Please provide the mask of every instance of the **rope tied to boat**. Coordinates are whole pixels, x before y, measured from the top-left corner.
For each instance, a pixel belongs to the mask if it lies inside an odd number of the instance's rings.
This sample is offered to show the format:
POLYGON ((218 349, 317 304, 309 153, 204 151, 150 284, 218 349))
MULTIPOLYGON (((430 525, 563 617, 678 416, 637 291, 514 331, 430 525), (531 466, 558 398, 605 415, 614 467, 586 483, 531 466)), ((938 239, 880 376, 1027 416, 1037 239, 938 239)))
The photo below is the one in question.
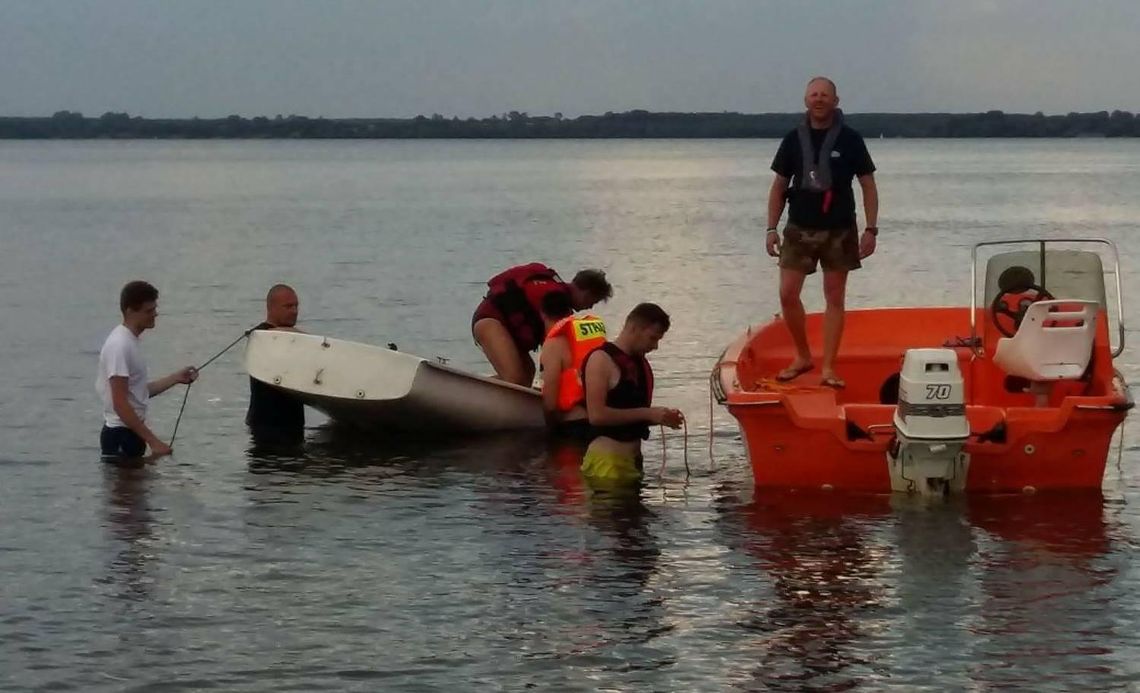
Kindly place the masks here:
MULTIPOLYGON (((248 337, 256 328, 249 328, 223 349, 207 360, 200 366, 194 370, 199 373, 217 359, 227 352, 242 340, 248 337)), ((178 431, 179 425, 187 404, 188 396, 193 382, 187 384, 187 385, 169 444, 172 446, 178 431)))
MULTIPOLYGON (((715 407, 714 403, 715 397, 713 390, 710 386, 708 402, 708 454, 710 471, 715 470, 714 438, 715 428, 715 407)), ((688 438, 687 419, 682 419, 683 452, 683 458, 687 478, 691 478, 691 471, 688 461, 688 438)), ((662 460, 659 476, 663 480, 667 459, 667 447, 665 429, 665 425, 660 425, 662 452, 662 460)))

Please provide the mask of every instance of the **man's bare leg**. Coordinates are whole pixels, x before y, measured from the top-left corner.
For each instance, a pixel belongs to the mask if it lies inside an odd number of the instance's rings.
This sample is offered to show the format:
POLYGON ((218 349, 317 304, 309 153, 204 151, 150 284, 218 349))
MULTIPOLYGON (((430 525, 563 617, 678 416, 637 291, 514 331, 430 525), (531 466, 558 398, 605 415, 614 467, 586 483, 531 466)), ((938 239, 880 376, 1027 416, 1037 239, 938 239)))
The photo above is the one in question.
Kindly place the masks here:
POLYGON ((535 368, 533 361, 528 358, 524 360, 506 327, 499 321, 493 318, 482 318, 473 325, 473 334, 499 379, 516 384, 530 387, 533 383, 535 368))
POLYGON ((823 328, 823 353, 821 367, 821 376, 826 385, 829 380, 840 387, 845 383, 837 377, 834 367, 838 353, 845 322, 845 293, 848 271, 825 271, 823 278, 824 293, 826 304, 823 328))
POLYGON ((812 358, 806 332, 806 317, 800 294, 807 274, 794 269, 780 268, 780 299, 783 318, 789 330, 797 354, 794 360, 778 374, 777 379, 788 380, 812 369, 812 358))

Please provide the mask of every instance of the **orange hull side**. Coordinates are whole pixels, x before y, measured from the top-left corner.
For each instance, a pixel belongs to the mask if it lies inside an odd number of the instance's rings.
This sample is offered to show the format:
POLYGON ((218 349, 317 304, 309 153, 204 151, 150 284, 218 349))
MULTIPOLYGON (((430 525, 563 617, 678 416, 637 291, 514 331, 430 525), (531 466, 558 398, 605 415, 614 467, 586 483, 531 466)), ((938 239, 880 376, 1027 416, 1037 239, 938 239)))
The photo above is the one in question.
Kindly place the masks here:
MULTIPOLYGON (((778 319, 737 340, 726 351, 713 374, 714 386, 742 429, 757 487, 822 488, 878 492, 891 490, 886 452, 893 435, 893 403, 882 403, 891 376, 897 373, 906 349, 960 343, 969 335, 969 310, 964 308, 916 308, 850 311, 837 369, 848 385, 840 390, 820 386, 818 369, 789 383, 776 382, 773 375, 791 360, 793 352, 786 328, 778 319)), ((965 451, 971 455, 966 490, 990 492, 1057 489, 1100 489, 1112 437, 1132 403, 1125 386, 1114 377, 1105 315, 1099 316, 1091 379, 1086 382, 1057 384, 1047 406, 1037 407, 1032 395, 1006 390, 1004 373, 990 360, 996 339, 980 310, 977 322, 986 348, 981 356, 968 347, 956 347, 967 395, 967 416, 972 434, 965 451), (1005 435, 977 436, 987 432, 994 433, 1000 423, 1005 435)), ((813 313, 807 322, 814 353, 820 352, 821 316, 813 313)))
MULTIPOLYGON (((865 492, 888 492, 890 488, 886 455, 890 435, 875 435, 872 440, 848 441, 844 424, 828 425, 822 421, 811 422, 821 427, 807 427, 781 406, 734 410, 740 423, 757 487, 818 489, 826 487, 865 492)), ((967 443, 966 450, 971 456, 966 485, 968 491, 993 492, 1058 489, 1100 489, 1113 434, 1124 417, 1123 412, 1075 412, 1060 431, 1040 428, 1037 421, 1019 419, 1014 411, 1007 420, 1007 443, 967 443)), ((989 420, 991 412, 978 418, 989 420)))

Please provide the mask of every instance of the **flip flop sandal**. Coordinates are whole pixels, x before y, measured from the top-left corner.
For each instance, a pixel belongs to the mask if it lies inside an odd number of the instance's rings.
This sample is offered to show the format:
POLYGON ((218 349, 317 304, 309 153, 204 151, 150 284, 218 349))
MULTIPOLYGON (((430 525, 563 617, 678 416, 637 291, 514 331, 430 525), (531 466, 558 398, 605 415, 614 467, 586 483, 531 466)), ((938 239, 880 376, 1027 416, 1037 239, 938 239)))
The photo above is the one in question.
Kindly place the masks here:
POLYGON ((778 382, 788 382, 810 371, 814 368, 814 364, 809 364, 795 368, 786 368, 778 373, 775 379, 778 382))

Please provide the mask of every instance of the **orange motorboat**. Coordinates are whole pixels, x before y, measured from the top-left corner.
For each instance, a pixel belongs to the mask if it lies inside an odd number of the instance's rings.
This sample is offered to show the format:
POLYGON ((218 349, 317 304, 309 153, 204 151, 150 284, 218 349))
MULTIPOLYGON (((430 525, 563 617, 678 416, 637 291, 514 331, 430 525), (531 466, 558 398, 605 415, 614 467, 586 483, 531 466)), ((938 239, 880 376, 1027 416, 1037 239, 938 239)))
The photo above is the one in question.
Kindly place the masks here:
MULTIPOLYGON (((740 423, 756 486, 934 494, 968 491, 993 492, 1100 487, 1113 436, 1134 403, 1128 387, 1112 360, 1124 350, 1124 332, 1118 255, 1114 244, 1104 239, 981 242, 972 250, 973 289, 969 306, 861 309, 848 311, 837 367, 847 383, 842 389, 822 385, 817 369, 788 382, 778 382, 775 375, 794 358, 794 347, 781 317, 747 331, 725 350, 711 374, 712 392, 740 423), (977 273, 981 258, 986 260, 984 274, 977 273), (1111 317, 1108 287, 1114 288, 1111 317)), ((822 313, 808 314, 807 328, 813 354, 822 351, 822 313)))

